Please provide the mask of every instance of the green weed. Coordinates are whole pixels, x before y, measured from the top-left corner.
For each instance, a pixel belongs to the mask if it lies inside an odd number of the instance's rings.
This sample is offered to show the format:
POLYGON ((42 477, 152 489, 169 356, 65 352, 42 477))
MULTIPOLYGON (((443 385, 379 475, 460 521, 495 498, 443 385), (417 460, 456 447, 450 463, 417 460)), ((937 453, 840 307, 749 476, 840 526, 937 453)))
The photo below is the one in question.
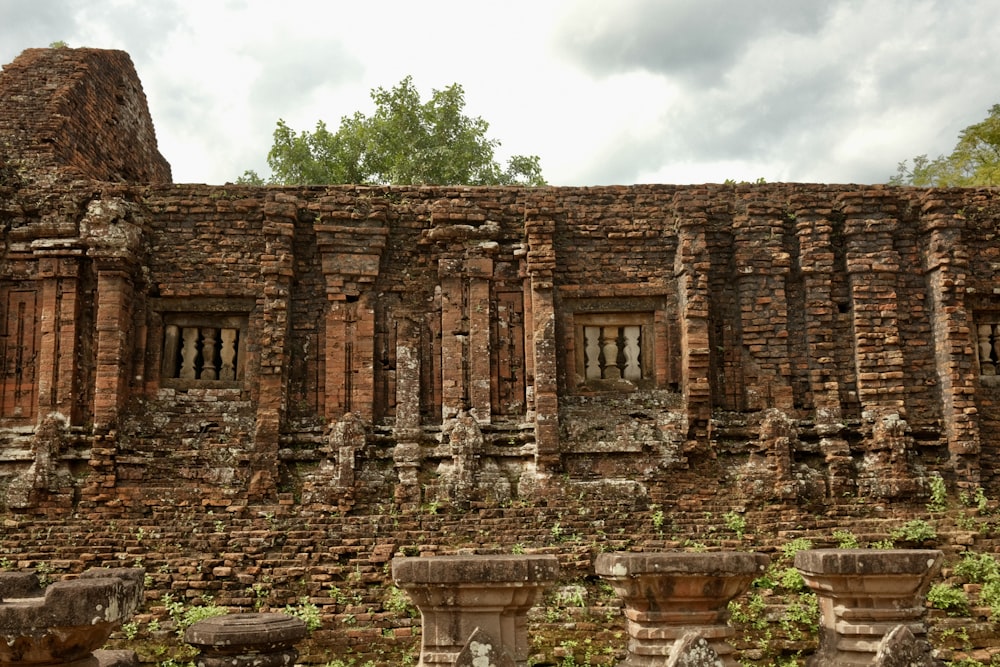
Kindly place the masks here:
POLYGON ((930 496, 927 505, 928 511, 935 512, 940 512, 947 509, 947 490, 945 482, 940 475, 935 474, 929 478, 930 496))
POLYGON ((939 582, 932 585, 927 595, 927 599, 932 607, 943 611, 950 616, 967 616, 969 612, 969 602, 964 590, 943 582, 939 582))

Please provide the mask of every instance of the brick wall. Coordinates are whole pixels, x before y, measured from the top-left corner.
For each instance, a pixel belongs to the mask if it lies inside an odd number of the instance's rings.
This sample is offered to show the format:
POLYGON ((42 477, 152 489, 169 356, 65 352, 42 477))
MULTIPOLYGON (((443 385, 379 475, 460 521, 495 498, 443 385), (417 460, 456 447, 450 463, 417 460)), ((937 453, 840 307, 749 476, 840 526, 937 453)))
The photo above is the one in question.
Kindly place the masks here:
POLYGON ((0 87, 4 94, 4 104, 0 106, 0 160, 33 180, 62 174, 107 181, 168 182, 172 179, 169 165, 157 150, 154 130, 141 84, 128 55, 121 51, 58 48, 27 50, 0 71, 0 87))
MULTIPOLYGON (((462 500, 480 500, 495 490, 476 488, 479 473, 511 499, 529 498, 563 470, 650 484, 663 469, 684 470, 689 454, 710 455, 724 443, 755 434, 773 410, 799 424, 786 469, 760 488, 795 486, 796 467, 810 467, 832 488, 888 499, 924 493, 929 472, 944 474, 960 488, 991 487, 994 383, 979 380, 981 354, 995 354, 977 338, 979 325, 1000 313, 994 290, 995 192, 988 190, 942 191, 778 184, 758 186, 503 189, 342 187, 294 189, 190 186, 121 186, 98 193, 57 187, 58 197, 79 202, 72 211, 23 216, 7 236, 3 283, 6 325, 5 420, 26 429, 55 408, 67 417, 67 429, 114 438, 125 452, 134 439, 169 441, 187 414, 204 414, 208 434, 228 415, 241 426, 203 448, 232 452, 231 494, 273 499, 288 462, 346 466, 357 480, 393 464, 384 486, 404 485, 412 503, 444 499, 459 468, 471 470, 462 500), (168 327, 178 315, 194 319, 192 356, 213 319, 241 323, 231 359, 240 377, 223 384, 165 377, 168 327), (648 364, 641 379, 591 382, 584 366, 625 362, 624 327, 626 320, 636 326, 636 363, 648 364), (331 428, 349 413, 361 419, 368 434, 350 462, 342 461, 331 428), (454 433, 483 444, 465 467, 452 428, 468 413, 474 426, 454 433), (601 341, 584 329, 610 321, 601 341), (404 347, 410 367, 401 374, 399 356, 404 347)), ((156 456, 163 471, 193 454, 166 445, 156 456)), ((223 342, 206 353, 221 369, 223 342)), ((16 460, 30 460, 25 437, 16 460)))
MULTIPOLYGON (((412 644, 407 623, 384 609, 388 560, 395 554, 548 548, 562 556, 566 580, 593 584, 589 560, 601 548, 775 548, 800 533, 828 543, 834 527, 867 532, 873 541, 923 511, 932 475, 943 476, 954 499, 982 487, 989 498, 999 496, 1000 383, 993 380, 1000 364, 997 230, 1000 213, 997 191, 788 184, 571 188, 365 187, 258 188, 172 185, 158 155, 137 79, 123 54, 86 50, 29 51, 3 74, 0 281, 0 559, 28 567, 47 562, 68 574, 87 566, 141 560, 151 572, 150 615, 169 590, 194 600, 206 591, 234 607, 278 606, 307 595, 336 626, 314 640, 314 662, 328 650, 371 647, 373 638, 393 629, 401 648, 412 644), (744 540, 720 529, 720 516, 745 515, 754 537, 744 540), (329 586, 357 589, 361 602, 347 606, 329 586), (75 109, 69 126, 45 117, 54 109, 75 109), (107 129, 117 113, 125 132, 107 129)), ((954 533, 948 548, 991 547, 987 533, 962 538, 959 518, 941 525, 954 533)))

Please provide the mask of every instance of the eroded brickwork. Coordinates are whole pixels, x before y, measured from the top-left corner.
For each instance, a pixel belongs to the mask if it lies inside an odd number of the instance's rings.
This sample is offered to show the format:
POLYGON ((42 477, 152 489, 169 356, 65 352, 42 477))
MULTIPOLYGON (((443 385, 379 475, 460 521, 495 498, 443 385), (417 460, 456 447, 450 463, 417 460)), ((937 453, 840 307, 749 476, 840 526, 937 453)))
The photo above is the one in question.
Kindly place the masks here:
MULTIPOLYGON (((264 500, 294 481, 294 463, 343 465, 328 437, 332 427, 349 413, 366 424, 368 445, 355 452, 353 494, 365 495, 369 475, 406 502, 452 499, 434 481, 462 469, 464 501, 482 497, 476 475, 501 483, 510 499, 529 498, 555 474, 655 484, 655 469, 689 470, 689 455, 713 455, 777 414, 797 424, 788 451, 766 456, 781 463, 759 493, 789 499, 813 487, 887 498, 918 493, 925 487, 926 459, 962 486, 990 485, 982 431, 993 432, 993 382, 978 377, 997 365, 989 340, 1000 306, 994 302, 996 199, 991 190, 925 191, 877 187, 795 185, 507 189, 358 187, 259 189, 229 186, 52 184, 49 196, 25 206, 35 189, 15 180, 5 184, 5 260, 3 264, 3 419, 27 430, 52 411, 65 415, 70 433, 103 438, 118 476, 96 496, 80 491, 79 502, 101 504, 119 496, 130 480, 146 490, 151 478, 172 487, 171 473, 199 461, 206 481, 229 480, 225 495, 264 500), (464 414, 473 417, 482 445, 466 468, 451 437, 464 414), (198 448, 171 446, 174 435, 191 432, 196 415, 198 448), (815 485, 796 476, 803 465, 815 485)), ((134 73, 123 53, 62 49, 30 51, 4 72, 7 162, 27 173, 53 168, 101 179, 155 180, 165 178, 134 73), (87 134, 97 148, 45 139, 54 107, 66 118, 58 136, 76 137, 80 123, 106 129, 108 115, 124 117, 119 132, 87 134), (105 90, 116 103, 101 106, 94 90, 105 90), (44 159, 34 156, 37 143, 55 150, 44 159)), ((763 435, 742 448, 748 454, 772 439, 763 435)))
MULTIPOLYGON (((154 578, 153 593, 210 591, 234 606, 252 605, 243 592, 266 576, 278 599, 295 599, 295 581, 330 614, 352 614, 322 592, 333 584, 382 585, 390 556, 468 547, 503 550, 552 542, 573 576, 588 577, 588 549, 564 544, 673 544, 710 535, 714 516, 736 511, 754 520, 767 547, 796 529, 819 534, 846 523, 861 526, 868 502, 903 518, 926 500, 930 475, 941 475, 952 490, 1000 495, 1000 344, 994 340, 1000 325, 1000 196, 996 190, 924 190, 875 186, 789 184, 564 188, 364 187, 259 188, 173 184, 156 148, 139 84, 124 54, 91 50, 31 50, 0 74, 0 221, 0 507, 8 518, 2 548, 28 564, 50 554, 68 571, 135 556, 175 574, 154 578), (85 545, 64 538, 97 532, 85 545), (664 523, 677 539, 663 542, 664 523)), ((344 645, 365 645, 371 637, 356 632, 344 645)))
POLYGON ((93 49, 30 49, 0 71, 0 88, 4 93, 4 104, 0 106, 0 147, 7 170, 29 180, 84 178, 106 181, 167 182, 171 180, 170 167, 157 150, 154 130, 142 88, 130 59, 125 52, 93 49))

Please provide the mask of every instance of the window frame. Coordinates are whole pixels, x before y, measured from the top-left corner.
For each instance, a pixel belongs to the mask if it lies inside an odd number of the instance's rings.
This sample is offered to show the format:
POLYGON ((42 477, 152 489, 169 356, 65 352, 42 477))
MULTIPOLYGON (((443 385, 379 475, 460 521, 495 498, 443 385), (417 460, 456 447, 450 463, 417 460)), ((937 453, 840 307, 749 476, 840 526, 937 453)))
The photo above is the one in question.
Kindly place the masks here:
POLYGON ((575 392, 589 392, 598 391, 619 392, 633 388, 642 390, 656 388, 655 321, 655 311, 602 311, 600 312, 577 312, 573 314, 574 358, 575 377, 574 386, 575 392), (638 342, 640 351, 639 360, 641 378, 637 381, 622 379, 586 379, 586 356, 585 327, 620 327, 635 326, 641 327, 638 342))
POLYGON ((205 299, 194 297, 189 299, 156 300, 154 306, 159 317, 157 322, 159 350, 159 386, 177 390, 200 389, 242 389, 245 385, 247 358, 250 350, 248 333, 253 302, 245 299, 205 299), (234 329, 238 331, 235 350, 234 368, 235 380, 207 380, 175 377, 180 368, 176 363, 176 357, 183 342, 181 334, 171 341, 168 333, 170 326, 223 329, 234 329))

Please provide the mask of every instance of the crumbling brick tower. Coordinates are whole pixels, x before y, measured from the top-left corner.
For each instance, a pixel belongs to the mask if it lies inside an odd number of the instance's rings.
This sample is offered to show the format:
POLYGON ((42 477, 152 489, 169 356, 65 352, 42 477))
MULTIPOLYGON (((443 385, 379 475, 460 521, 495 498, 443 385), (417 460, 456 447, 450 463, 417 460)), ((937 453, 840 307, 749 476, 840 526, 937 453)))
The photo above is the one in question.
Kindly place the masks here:
POLYGON ((593 499, 655 497, 682 510, 690 499, 717 496, 728 501, 834 502, 844 496, 909 498, 924 492, 929 473, 965 488, 1000 489, 995 473, 1000 422, 1000 251, 995 190, 926 190, 872 186, 791 184, 558 188, 376 187, 268 187, 175 185, 159 152, 139 81, 126 54, 89 49, 28 50, 0 74, 0 506, 20 512, 68 512, 78 506, 109 513, 141 513, 165 504, 210 507, 267 501, 289 492, 298 504, 358 510, 389 498, 403 508, 429 502, 494 503, 545 498, 568 484, 593 499))

